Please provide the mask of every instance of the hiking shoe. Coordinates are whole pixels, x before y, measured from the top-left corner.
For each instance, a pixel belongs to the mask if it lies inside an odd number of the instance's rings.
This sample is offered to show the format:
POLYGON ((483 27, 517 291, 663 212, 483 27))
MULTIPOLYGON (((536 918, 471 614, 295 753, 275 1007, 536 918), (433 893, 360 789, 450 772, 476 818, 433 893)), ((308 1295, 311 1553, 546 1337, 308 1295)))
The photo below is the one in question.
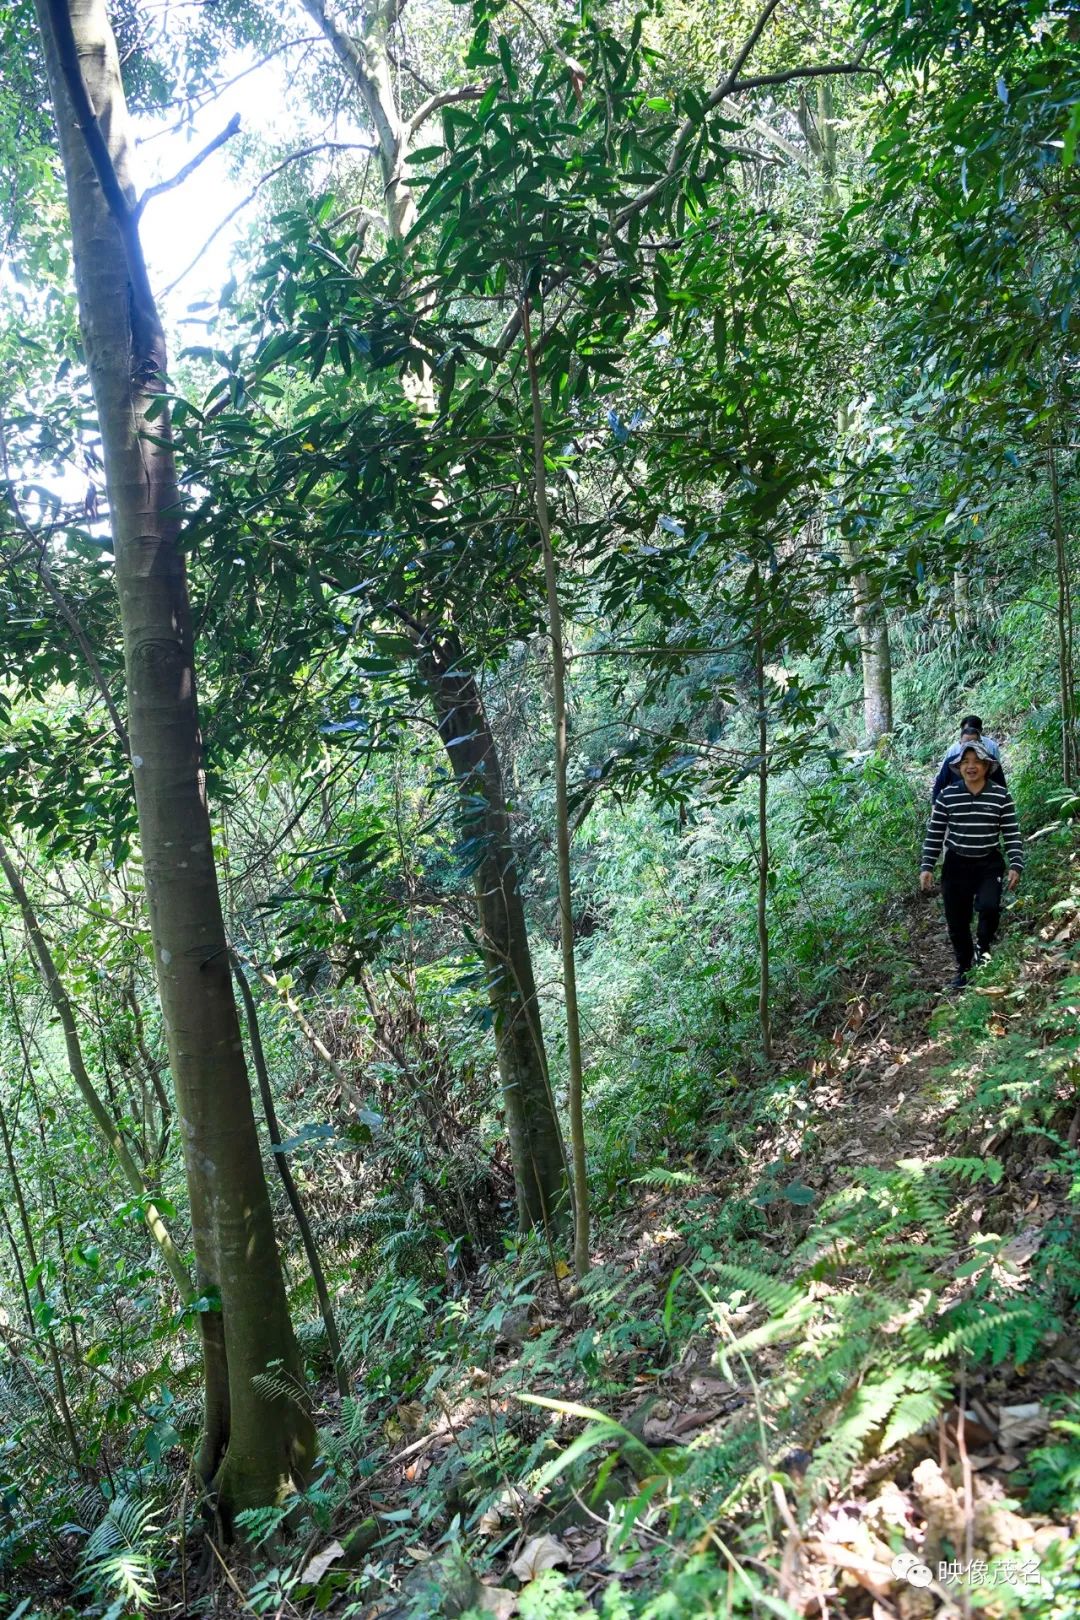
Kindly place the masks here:
POLYGON ((968 980, 968 975, 964 972, 958 971, 949 982, 947 989, 953 992, 958 992, 966 988, 968 980))
POLYGON ((991 961, 992 952, 988 949, 979 949, 976 953, 973 965, 977 968, 981 968, 991 961))

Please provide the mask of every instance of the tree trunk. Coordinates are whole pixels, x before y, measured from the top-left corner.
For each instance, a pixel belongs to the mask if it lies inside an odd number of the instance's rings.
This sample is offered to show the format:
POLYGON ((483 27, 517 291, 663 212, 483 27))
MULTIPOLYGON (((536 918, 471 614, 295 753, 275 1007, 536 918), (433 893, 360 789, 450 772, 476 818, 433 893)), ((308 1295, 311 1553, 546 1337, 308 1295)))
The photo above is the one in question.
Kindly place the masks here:
POLYGON ((971 600, 971 583, 969 569, 964 565, 956 565, 953 574, 953 592, 954 618, 956 626, 959 630, 966 632, 971 630, 975 622, 971 600))
POLYGON ((214 1485, 226 1527, 237 1510, 277 1502, 310 1468, 315 1445, 311 1420, 285 1389, 300 1374, 260 1153, 232 985, 205 797, 193 662, 192 630, 180 530, 180 501, 162 387, 166 368, 165 346, 141 251, 130 171, 131 141, 115 43, 103 0, 36 0, 67 185, 81 326, 101 431, 125 654, 129 738, 157 978, 184 1144, 200 1290, 217 1292, 222 1309, 203 1312, 207 1428, 198 1464, 205 1480, 214 1485), (276 1371, 277 1393, 258 1381, 269 1369, 276 1371))
POLYGON ((1073 785, 1076 777, 1077 747, 1072 655, 1073 627, 1071 601, 1071 582, 1056 456, 1053 444, 1047 450, 1047 465, 1050 485, 1053 535, 1057 586, 1057 598, 1055 615, 1058 649, 1059 690, 1061 713, 1063 782, 1067 787, 1073 785))
POLYGON ((590 1270, 589 1201, 583 1115, 583 1063, 577 991, 570 844, 568 785, 568 721, 562 617, 552 537, 545 462, 543 411, 532 334, 529 301, 522 302, 521 319, 529 382, 534 456, 534 497, 544 563, 552 670, 552 705, 555 742, 555 802, 560 924, 567 1046, 574 1203, 574 1266, 579 1281, 590 1270))
POLYGON ((394 240, 403 241, 417 218, 413 189, 406 184, 410 129, 401 114, 392 78, 389 55, 390 35, 404 0, 376 0, 364 11, 362 36, 356 37, 327 15, 324 0, 300 0, 327 39, 346 74, 359 91, 374 127, 382 173, 387 232, 394 240))
MULTIPOLYGON (((419 669, 429 688, 453 772, 461 787, 467 820, 486 822, 476 833, 491 844, 476 877, 478 917, 498 1044, 498 1057, 521 1225, 524 1230, 565 1214, 566 1160, 551 1093, 529 943, 497 752, 472 676, 460 676, 462 649, 456 642, 449 658, 421 656, 419 669), (493 793, 479 816, 473 799, 493 793), (460 697, 460 713, 452 708, 460 697)), ((363 102, 375 132, 383 178, 386 232, 394 241, 403 242, 417 218, 413 190, 406 183, 407 159, 416 128, 402 115, 389 66, 389 38, 400 9, 400 0, 376 0, 364 14, 362 35, 356 36, 327 14, 324 0, 302 0, 363 102)), ((430 414, 434 407, 430 376, 410 382, 410 396, 419 411, 430 414)))
POLYGON ((445 641, 424 655, 424 678, 435 696, 439 730, 458 784, 467 849, 474 853, 474 880, 489 1000, 494 1018, 498 1060, 521 1229, 557 1227, 565 1222, 567 1186, 565 1156, 549 1083, 536 988, 499 761, 479 691, 456 643, 445 641))
MULTIPOLYGON (((853 616, 860 653, 863 693, 864 735, 872 743, 893 730, 892 679, 891 650, 886 612, 878 591, 867 572, 855 542, 848 536, 841 536, 841 546, 853 600, 853 616)), ((842 405, 837 411, 837 436, 841 446, 848 431, 848 411, 842 405)))
MULTIPOLYGON (((864 731, 867 741, 874 742, 893 730, 891 651, 886 614, 878 591, 867 574, 854 542, 846 537, 843 541, 843 554, 853 596, 853 615, 860 652, 862 672, 864 731)), ((836 127, 831 84, 824 78, 819 81, 816 123, 810 124, 815 134, 811 144, 821 169, 824 201, 829 211, 838 207, 836 127)), ((848 410, 842 405, 837 412, 838 441, 842 444, 848 430, 848 410)))
POLYGON ((758 1009, 764 1059, 768 1062, 773 1058, 770 1010, 770 948, 767 913, 767 905, 770 870, 770 854, 768 834, 768 720, 765 698, 765 675, 763 635, 759 624, 755 643, 758 746, 758 857, 757 924, 759 951, 759 984, 758 1009))
POLYGON ((852 592, 854 621, 859 648, 862 674, 864 735, 868 741, 874 742, 893 730, 891 649, 886 615, 878 593, 872 584, 851 541, 845 539, 843 543, 844 557, 852 592))

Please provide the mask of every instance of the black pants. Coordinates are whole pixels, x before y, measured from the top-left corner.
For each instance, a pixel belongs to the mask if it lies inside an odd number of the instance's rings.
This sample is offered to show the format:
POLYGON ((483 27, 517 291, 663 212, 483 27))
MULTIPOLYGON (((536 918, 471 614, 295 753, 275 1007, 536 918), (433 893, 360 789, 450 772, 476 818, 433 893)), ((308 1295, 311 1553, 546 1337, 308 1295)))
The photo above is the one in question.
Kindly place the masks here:
POLYGON ((989 949, 999 926, 1005 863, 999 850, 980 859, 963 857, 950 850, 945 853, 942 875, 942 895, 947 926, 959 970, 965 973, 972 967, 976 946, 972 939, 971 926, 973 910, 978 914, 977 945, 980 952, 989 949))

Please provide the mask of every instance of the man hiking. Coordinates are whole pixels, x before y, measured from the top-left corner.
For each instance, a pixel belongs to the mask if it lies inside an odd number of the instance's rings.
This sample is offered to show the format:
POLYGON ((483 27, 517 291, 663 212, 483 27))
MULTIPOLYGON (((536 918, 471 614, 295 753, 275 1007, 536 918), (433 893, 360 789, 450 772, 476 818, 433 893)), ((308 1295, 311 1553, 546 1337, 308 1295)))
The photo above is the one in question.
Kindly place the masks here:
POLYGON ((975 715, 967 715, 960 721, 960 741, 947 750, 932 788, 932 803, 936 801, 943 788, 957 781, 959 776, 959 761, 965 745, 978 741, 992 757, 994 763, 989 779, 1002 787, 1006 786, 998 744, 991 738, 983 737, 983 720, 975 715))
POLYGON ((960 780, 943 788, 934 804, 922 851, 920 885, 924 893, 932 890, 934 869, 943 849, 942 894, 947 926, 958 969, 948 988, 962 990, 973 964, 985 958, 999 926, 1003 881, 1010 891, 1017 886, 1023 866, 1023 849, 1015 805, 1007 789, 989 780, 994 761, 984 742, 972 741, 965 744, 958 762, 960 780), (978 914, 977 937, 973 943, 971 929, 973 909, 978 914), (1008 858, 1008 875, 1000 846, 1003 840, 1008 858))

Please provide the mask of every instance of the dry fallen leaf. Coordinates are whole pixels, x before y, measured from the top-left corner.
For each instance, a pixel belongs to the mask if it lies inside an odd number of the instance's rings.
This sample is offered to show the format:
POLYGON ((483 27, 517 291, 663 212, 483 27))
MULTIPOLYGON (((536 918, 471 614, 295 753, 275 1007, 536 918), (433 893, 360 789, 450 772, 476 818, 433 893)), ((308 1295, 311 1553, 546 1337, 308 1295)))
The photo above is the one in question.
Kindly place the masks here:
POLYGON ((1042 1405, 1036 1402, 1001 1407, 999 1411, 999 1442, 1005 1451, 1010 1451, 1015 1447, 1043 1435, 1048 1427, 1048 1418, 1042 1405))
POLYGON ((595 1538, 574 1550, 574 1565, 587 1565, 599 1558, 603 1548, 603 1544, 600 1538, 595 1538))
POLYGON ((323 1550, 313 1556, 305 1567, 301 1576, 301 1582, 316 1585, 336 1560, 343 1556, 345 1549, 340 1541, 336 1540, 327 1545, 323 1550))
POLYGON ((556 1538, 549 1534, 532 1538, 527 1542, 521 1553, 510 1566, 511 1573, 523 1584, 533 1580, 542 1572, 560 1565, 569 1565, 572 1560, 568 1549, 556 1538))
POLYGON ((474 1607, 484 1613, 493 1615, 496 1620, 510 1620, 517 1610, 517 1595, 508 1588, 493 1586, 482 1586, 475 1602, 474 1607))
POLYGON ((1044 1241, 1044 1231, 1038 1227, 1026 1227, 1002 1247, 999 1259, 1020 1266, 1026 1264, 1038 1250, 1044 1241))
POLYGON ((690 1390, 692 1395, 699 1398, 725 1396, 736 1393, 736 1386, 728 1380, 712 1376, 703 1375, 693 1377, 690 1382, 690 1390))

